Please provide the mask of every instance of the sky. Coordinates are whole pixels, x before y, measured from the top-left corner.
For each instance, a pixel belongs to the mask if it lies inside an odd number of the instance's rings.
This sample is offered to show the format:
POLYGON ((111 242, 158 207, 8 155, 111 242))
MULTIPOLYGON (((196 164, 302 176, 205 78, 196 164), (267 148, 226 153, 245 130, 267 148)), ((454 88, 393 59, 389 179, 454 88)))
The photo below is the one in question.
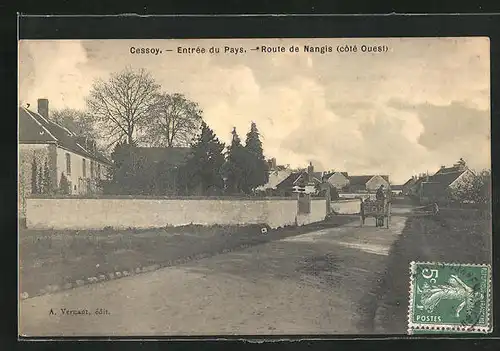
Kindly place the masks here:
POLYGON ((95 79, 107 79, 111 73, 128 68, 149 70, 165 92, 183 94, 200 105, 205 120, 223 142, 229 143, 233 126, 243 140, 253 120, 261 133, 265 157, 276 157, 277 163, 302 168, 312 161, 316 171, 345 171, 353 175, 372 174, 388 174, 394 184, 401 184, 414 174, 437 171, 441 165, 451 165, 462 157, 472 169, 490 168, 490 76, 489 39, 480 37, 458 38, 245 39, 215 40, 90 40, 24 41, 19 42, 19 101, 36 106, 37 98, 48 98, 50 109, 72 108, 85 110, 85 99, 95 79), (177 54, 179 47, 221 48, 220 54, 177 54), (156 55, 130 54, 130 47, 160 49, 163 53, 156 55), (361 53, 361 45, 387 46, 387 52, 361 53), (284 47, 286 52, 266 53, 249 49, 262 46, 284 47), (332 47, 332 52, 303 52, 304 45, 332 47), (244 48, 244 53, 223 53, 224 46, 244 48), (358 48, 356 52, 338 52, 337 47, 347 45, 358 48), (299 52, 288 52, 291 45, 299 47, 299 52))

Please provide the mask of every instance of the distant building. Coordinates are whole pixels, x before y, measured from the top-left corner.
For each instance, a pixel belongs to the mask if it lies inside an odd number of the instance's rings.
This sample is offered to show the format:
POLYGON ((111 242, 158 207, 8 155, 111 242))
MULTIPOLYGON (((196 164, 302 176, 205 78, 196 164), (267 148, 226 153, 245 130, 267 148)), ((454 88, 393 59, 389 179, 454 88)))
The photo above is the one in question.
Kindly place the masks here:
POLYGON ((411 196, 424 203, 436 201, 441 201, 445 200, 453 189, 455 189, 465 182, 469 181, 474 174, 467 166, 464 160, 462 158, 451 167, 441 166, 437 172, 432 175, 422 173, 409 179, 403 186, 403 194, 407 196, 411 196))
POLYGON ((413 176, 405 182, 402 186, 402 194, 406 196, 410 196, 413 194, 415 185, 417 181, 417 177, 415 176, 413 176))
POLYGON ((276 185, 276 194, 282 196, 292 196, 294 192, 294 186, 305 186, 305 192, 311 194, 316 194, 319 190, 319 186, 322 182, 322 172, 314 172, 314 167, 310 164, 307 169, 296 171, 291 172, 286 178, 276 185))
POLYGON ((269 177, 267 183, 256 188, 255 190, 260 193, 265 193, 269 195, 272 195, 276 193, 277 186, 294 172, 286 166, 282 165, 277 165, 276 158, 271 158, 266 160, 268 168, 268 173, 269 177))
POLYGON ((264 185, 260 186, 255 190, 259 191, 272 191, 277 189, 277 186, 292 174, 292 171, 287 169, 282 170, 278 170, 277 169, 269 171, 269 178, 268 182, 264 185))
POLYGON ((349 175, 348 172, 333 171, 323 173, 322 179, 329 183, 339 191, 348 192, 372 192, 377 190, 380 185, 384 185, 386 189, 389 187, 389 177, 386 175, 363 175, 357 176, 349 175))
POLYGON ((426 177, 421 180, 417 189, 417 193, 422 203, 434 202, 435 201, 439 202, 447 199, 451 191, 468 182, 471 178, 475 176, 473 172, 467 167, 465 162, 461 159, 451 167, 442 166, 434 175, 426 177))
POLYGON ((389 176, 385 175, 361 175, 359 176, 348 176, 349 183, 344 190, 351 192, 375 192, 382 184, 387 190, 389 187, 389 176))
POLYGON ((343 189, 349 185, 349 177, 347 172, 330 172, 323 175, 323 179, 328 182, 339 191, 343 189))

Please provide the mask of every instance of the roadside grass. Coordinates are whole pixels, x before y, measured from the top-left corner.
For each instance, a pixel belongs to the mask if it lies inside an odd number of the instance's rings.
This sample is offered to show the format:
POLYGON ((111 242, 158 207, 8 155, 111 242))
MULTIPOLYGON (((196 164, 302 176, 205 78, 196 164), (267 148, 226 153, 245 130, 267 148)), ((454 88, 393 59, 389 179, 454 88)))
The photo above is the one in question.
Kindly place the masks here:
POLYGON ((451 263, 481 263, 492 264, 492 239, 491 222, 479 212, 440 211, 440 215, 433 217, 409 217, 400 237, 393 245, 390 251, 387 269, 380 275, 379 284, 374 288, 371 305, 374 309, 373 313, 374 323, 373 328, 380 328, 375 332, 406 334, 410 279, 409 272, 409 265, 411 261, 425 261, 451 263))
POLYGON ((50 286, 62 287, 77 280, 85 281, 89 278, 104 275, 108 281, 110 273, 127 271, 133 275, 137 268, 155 265, 166 266, 178 264, 178 260, 187 260, 210 256, 240 248, 261 244, 318 229, 337 226, 350 222, 354 218, 338 217, 327 221, 299 227, 291 226, 272 230, 264 225, 234 226, 207 226, 194 225, 153 229, 139 229, 117 230, 110 228, 99 230, 39 230, 19 229, 20 279, 20 292, 27 292, 30 297, 41 294, 40 290, 50 286), (263 234, 260 229, 267 228, 267 233, 263 234))

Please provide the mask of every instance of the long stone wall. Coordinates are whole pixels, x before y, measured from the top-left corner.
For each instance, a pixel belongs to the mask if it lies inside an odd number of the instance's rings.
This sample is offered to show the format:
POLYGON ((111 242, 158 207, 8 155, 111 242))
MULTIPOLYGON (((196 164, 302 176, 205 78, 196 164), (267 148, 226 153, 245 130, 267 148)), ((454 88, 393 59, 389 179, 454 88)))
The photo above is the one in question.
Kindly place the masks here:
POLYGON ((326 213, 326 205, 325 200, 312 200, 310 214, 297 215, 297 201, 293 199, 244 199, 240 200, 220 199, 169 199, 97 198, 93 199, 85 198, 27 198, 26 219, 27 228, 49 229, 101 229, 105 227, 122 228, 153 228, 169 226, 180 226, 192 224, 205 225, 231 225, 266 224, 273 228, 294 224, 303 225, 324 220, 326 213))

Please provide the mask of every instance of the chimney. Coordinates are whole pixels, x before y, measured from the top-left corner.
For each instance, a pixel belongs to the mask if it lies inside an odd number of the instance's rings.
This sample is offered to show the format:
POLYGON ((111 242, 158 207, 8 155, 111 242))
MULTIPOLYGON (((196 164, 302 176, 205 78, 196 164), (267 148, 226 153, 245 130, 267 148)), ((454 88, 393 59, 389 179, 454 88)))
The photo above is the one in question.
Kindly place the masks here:
POLYGON ((49 103, 48 99, 42 98, 44 99, 40 98, 42 99, 38 99, 38 113, 43 117, 46 119, 49 119, 49 103))
POLYGON ((275 170, 277 169, 276 160, 275 158, 270 158, 272 159, 268 159, 267 162, 269 170, 275 170))
POLYGON ((443 169, 447 167, 445 165, 440 165, 442 166, 439 168, 443 169))

